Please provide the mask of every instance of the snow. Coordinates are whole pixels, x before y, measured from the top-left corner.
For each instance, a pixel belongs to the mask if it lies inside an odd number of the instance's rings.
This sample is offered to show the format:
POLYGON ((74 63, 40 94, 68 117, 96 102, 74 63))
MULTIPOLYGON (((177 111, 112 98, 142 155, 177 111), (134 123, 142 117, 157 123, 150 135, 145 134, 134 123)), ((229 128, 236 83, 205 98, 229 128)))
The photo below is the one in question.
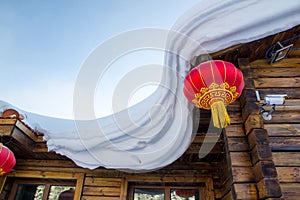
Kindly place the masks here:
POLYGON ((181 156, 189 146, 193 137, 192 128, 193 130, 192 106, 188 103, 183 94, 183 80, 190 68, 189 60, 200 54, 215 52, 233 45, 253 41, 288 29, 299 24, 300 18, 300 1, 290 0, 281 1, 255 0, 240 1, 236 0, 203 0, 179 19, 170 32, 167 49, 173 53, 167 53, 165 59, 165 65, 172 69, 164 69, 162 84, 165 87, 159 87, 153 95, 133 107, 110 116, 93 120, 70 120, 53 118, 24 111, 11 105, 6 102, 0 101, 0 112, 12 107, 25 116, 24 122, 34 129, 43 132, 49 149, 70 158, 79 166, 91 169, 101 167, 123 170, 142 171, 159 169, 173 162, 181 156))

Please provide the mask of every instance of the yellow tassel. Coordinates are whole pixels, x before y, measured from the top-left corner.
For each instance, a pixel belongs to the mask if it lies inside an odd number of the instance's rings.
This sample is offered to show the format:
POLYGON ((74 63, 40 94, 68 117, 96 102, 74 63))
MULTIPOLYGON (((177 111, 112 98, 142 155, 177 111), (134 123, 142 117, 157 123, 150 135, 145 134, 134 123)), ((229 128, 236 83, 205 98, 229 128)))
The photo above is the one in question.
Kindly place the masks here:
POLYGON ((226 128, 230 123, 230 118, 227 112, 226 108, 224 104, 224 102, 220 101, 216 102, 214 102, 211 107, 211 111, 213 120, 214 126, 218 128, 226 128))
POLYGON ((0 168, 0 176, 4 176, 2 175, 5 174, 5 173, 1 167, 0 168))

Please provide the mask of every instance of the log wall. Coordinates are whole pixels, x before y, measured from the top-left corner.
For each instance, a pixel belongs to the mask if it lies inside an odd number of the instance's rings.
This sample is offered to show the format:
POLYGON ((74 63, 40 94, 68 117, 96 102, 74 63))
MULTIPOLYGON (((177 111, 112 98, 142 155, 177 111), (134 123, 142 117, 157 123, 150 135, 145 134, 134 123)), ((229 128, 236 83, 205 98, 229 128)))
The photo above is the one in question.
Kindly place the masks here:
POLYGON ((192 166, 190 170, 180 169, 170 166, 153 172, 145 173, 129 173, 116 170, 111 170, 100 168, 94 170, 90 170, 77 167, 72 161, 64 160, 22 160, 18 159, 15 171, 8 174, 6 178, 6 184, 2 193, 3 199, 7 198, 9 194, 9 190, 14 179, 24 178, 71 179, 77 178, 79 181, 75 186, 80 189, 75 194, 75 199, 88 200, 118 200, 127 198, 128 185, 131 182, 149 182, 164 183, 181 182, 195 184, 199 183, 199 187, 205 184, 205 190, 202 190, 202 195, 204 199, 212 200, 215 199, 215 194, 212 174, 209 173, 208 167, 206 169, 208 173, 201 173, 201 170, 192 169, 192 166))
MULTIPOLYGON (((282 61, 271 65, 265 60, 258 60, 249 64, 244 60, 240 65, 243 71, 245 77, 246 87, 244 91, 243 102, 243 115, 245 122, 245 131, 248 136, 248 140, 251 151, 251 158, 258 191, 258 197, 262 199, 267 198, 298 199, 300 195, 300 173, 299 175, 300 159, 300 59, 285 59, 282 61), (255 90, 259 91, 262 100, 266 94, 287 94, 286 104, 280 106, 276 106, 276 110, 272 114, 272 120, 265 120, 261 117, 260 108, 263 102, 257 102, 255 95, 255 90)), ((271 106, 264 106, 267 111, 271 109, 271 106)))
MULTIPOLYGON (((227 182, 223 187, 226 192, 222 198, 223 200, 242 199, 244 200, 249 199, 257 199, 258 194, 255 182, 255 176, 252 167, 251 156, 250 149, 247 136, 245 132, 242 116, 240 115, 240 119, 226 128, 225 139, 227 160, 229 171, 227 182)), ((230 112, 230 105, 229 108, 229 113, 231 117, 235 113, 241 113, 241 109, 234 112, 230 112)))

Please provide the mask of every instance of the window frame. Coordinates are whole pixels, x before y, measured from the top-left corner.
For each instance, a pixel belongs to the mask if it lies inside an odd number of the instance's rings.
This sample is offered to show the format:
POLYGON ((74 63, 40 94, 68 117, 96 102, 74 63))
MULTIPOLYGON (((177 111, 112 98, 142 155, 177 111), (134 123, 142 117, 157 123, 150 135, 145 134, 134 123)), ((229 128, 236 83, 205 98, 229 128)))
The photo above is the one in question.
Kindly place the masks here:
MULTIPOLYGON (((75 182, 74 200, 80 199, 81 197, 82 190, 84 181, 84 173, 80 173, 60 172, 53 172, 33 171, 15 171, 8 174, 7 173, 7 177, 16 178, 15 182, 21 181, 27 178, 27 179, 36 179, 43 180, 46 182, 51 179, 52 180, 57 180, 57 182, 64 180, 76 181, 75 182)), ((14 197, 12 194, 14 191, 14 195, 15 193, 17 188, 16 186, 15 191, 11 190, 10 195, 14 197)), ((33 180, 34 181, 28 180, 32 182, 30 183, 35 183, 35 181, 33 180)), ((29 183, 27 180, 24 182, 29 183)))
MULTIPOLYGON (((163 176, 156 176, 134 175, 132 176, 127 176, 125 180, 126 185, 125 185, 123 194, 125 194, 122 199, 123 200, 133 200, 133 192, 132 187, 136 187, 139 188, 143 186, 142 184, 135 185, 134 182, 141 183, 145 183, 146 188, 151 183, 157 184, 157 186, 168 187, 163 185, 166 183, 170 184, 174 183, 174 186, 171 185, 170 187, 175 188, 199 188, 199 195, 201 200, 205 199, 206 200, 214 200, 214 194, 212 177, 210 176, 192 175, 174 176, 176 175, 170 176, 167 175, 163 176), (183 183, 186 185, 184 186, 177 186, 176 183, 183 183)), ((156 186, 154 185, 150 185, 150 189, 152 187, 156 188, 156 186)))
MULTIPOLYGON (((171 190, 174 189, 197 189, 199 193, 199 196, 200 200, 206 199, 205 198, 205 186, 180 186, 174 185, 162 186, 157 183, 157 185, 146 185, 148 184, 142 185, 130 185, 129 188, 129 194, 128 199, 130 200, 134 200, 134 190, 137 188, 148 188, 153 189, 151 188, 160 189, 164 189, 164 199, 167 200, 171 200, 171 190)), ((171 184, 173 183, 169 183, 167 184, 171 184)))
POLYGON ((43 194, 42 200, 47 200, 50 193, 50 190, 51 186, 55 185, 66 186, 72 186, 76 187, 76 183, 71 181, 75 181, 70 179, 70 182, 64 182, 66 181, 62 179, 59 180, 55 179, 39 179, 35 178, 35 179, 28 180, 24 179, 18 179, 14 181, 13 186, 10 193, 9 198, 8 200, 14 200, 19 185, 26 184, 31 185, 29 184, 38 185, 43 185, 45 186, 43 194), (51 180, 50 182, 47 180, 51 180))

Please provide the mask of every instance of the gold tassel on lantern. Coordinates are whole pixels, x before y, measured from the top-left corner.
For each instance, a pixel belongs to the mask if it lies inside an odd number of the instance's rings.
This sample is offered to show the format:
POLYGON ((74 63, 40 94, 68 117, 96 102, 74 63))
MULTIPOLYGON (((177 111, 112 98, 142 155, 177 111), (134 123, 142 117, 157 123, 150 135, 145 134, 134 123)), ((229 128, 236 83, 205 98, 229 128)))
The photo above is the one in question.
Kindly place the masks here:
POLYGON ((225 106, 223 101, 216 101, 218 102, 214 102, 211 106, 211 110, 214 126, 218 128, 226 128, 229 124, 230 126, 230 118, 228 114, 225 106))

